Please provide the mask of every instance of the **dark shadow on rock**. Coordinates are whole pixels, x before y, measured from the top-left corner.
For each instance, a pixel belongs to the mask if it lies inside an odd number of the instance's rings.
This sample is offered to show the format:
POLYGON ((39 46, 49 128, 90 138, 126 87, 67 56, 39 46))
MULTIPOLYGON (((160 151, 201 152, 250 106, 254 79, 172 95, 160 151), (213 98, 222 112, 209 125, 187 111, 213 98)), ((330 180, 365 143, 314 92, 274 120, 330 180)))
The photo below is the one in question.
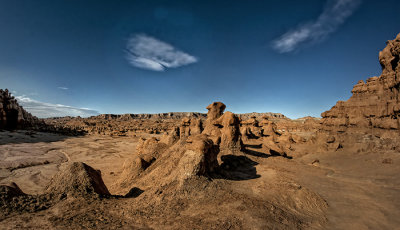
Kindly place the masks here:
POLYGON ((214 178, 218 178, 232 180, 246 180, 258 178, 261 176, 257 174, 257 172, 255 166, 259 164, 245 156, 227 155, 223 155, 225 156, 221 156, 222 163, 220 167, 220 174, 214 178))
POLYGON ((252 144, 244 144, 245 149, 246 147, 255 148, 259 149, 262 148, 262 144, 250 145, 252 144))
POLYGON ((144 190, 139 189, 141 188, 134 187, 123 197, 126 198, 135 198, 141 195, 144 191, 144 190))

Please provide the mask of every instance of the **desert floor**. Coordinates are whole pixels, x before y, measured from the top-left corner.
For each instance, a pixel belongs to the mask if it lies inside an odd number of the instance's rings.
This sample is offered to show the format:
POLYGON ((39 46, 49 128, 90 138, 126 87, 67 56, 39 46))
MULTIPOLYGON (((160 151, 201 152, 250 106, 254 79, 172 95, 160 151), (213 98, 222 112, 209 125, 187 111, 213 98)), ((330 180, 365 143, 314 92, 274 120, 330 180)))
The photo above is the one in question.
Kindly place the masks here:
MULTIPOLYGON (((253 169, 256 177, 246 180, 229 181, 229 186, 238 194, 263 200, 283 209, 294 209, 286 211, 293 213, 303 209, 310 212, 310 228, 319 229, 400 229, 400 181, 397 176, 400 171, 400 154, 395 152, 353 153, 342 151, 328 153, 313 153, 300 156, 293 155, 293 160, 280 157, 257 158, 253 169), (314 221, 313 209, 317 210, 318 221, 314 221), (315 202, 314 193, 324 200, 315 202)), ((42 194, 45 186, 62 165, 69 161, 82 161, 96 169, 100 169, 105 183, 112 194, 125 195, 113 184, 121 173, 123 162, 133 154, 139 138, 98 136, 70 137, 54 134, 19 131, 14 132, 2 131, 0 135, 0 183, 15 182, 26 194, 42 194)), ((141 196, 122 200, 116 199, 113 205, 111 200, 97 207, 102 208, 118 207, 118 213, 108 210, 114 217, 119 216, 127 220, 119 220, 120 225, 128 224, 132 227, 162 228, 167 225, 177 229, 184 216, 192 218, 195 212, 204 219, 211 219, 203 210, 215 208, 198 203, 204 207, 189 207, 177 214, 172 212, 169 217, 180 216, 169 223, 165 220, 157 219, 157 211, 152 211, 148 220, 134 219, 138 216, 144 217, 147 213, 139 213, 141 196), (127 206, 135 206, 134 210, 127 206)), ((45 227, 74 227, 63 224, 55 225, 58 216, 66 215, 73 219, 71 213, 59 214, 57 205, 51 209, 32 214, 13 215, 0 221, 0 228, 45 227)), ((257 225, 262 216, 253 215, 246 217, 247 208, 257 207, 260 211, 263 207, 244 205, 242 218, 248 218, 250 224, 242 228, 247 228, 254 222, 254 229, 261 229, 268 225, 257 225)), ((218 203, 221 212, 230 208, 223 200, 218 203)), ((183 225, 183 229, 194 227, 195 223, 183 225)), ((229 228, 229 226, 221 225, 214 228, 229 228)), ((89 225, 88 227, 98 227, 102 225, 89 225)), ((112 219, 107 222, 115 225, 112 219)), ((208 215, 219 215, 211 212, 208 215)), ((160 214, 160 218, 166 217, 160 214)))

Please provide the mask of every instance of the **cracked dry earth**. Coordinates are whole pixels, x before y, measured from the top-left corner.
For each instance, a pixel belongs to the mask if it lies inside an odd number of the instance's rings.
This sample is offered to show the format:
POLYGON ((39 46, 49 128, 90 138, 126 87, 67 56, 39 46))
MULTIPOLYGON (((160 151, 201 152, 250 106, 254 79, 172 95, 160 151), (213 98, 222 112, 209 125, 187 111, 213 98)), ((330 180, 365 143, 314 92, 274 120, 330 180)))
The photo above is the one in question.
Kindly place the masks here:
POLYGON ((138 138, 98 136, 69 137, 45 133, 26 133, 18 130, 17 132, 0 132, 0 183, 15 182, 26 194, 41 194, 52 176, 67 162, 81 161, 101 171, 104 182, 114 196, 107 198, 70 198, 61 200, 41 210, 14 212, 8 215, 0 214, 0 229, 34 228, 39 229, 83 229, 88 228, 105 229, 398 229, 400 225, 400 182, 398 178, 400 155, 396 152, 354 153, 342 151, 320 154, 293 155, 293 159, 278 157, 263 158, 249 155, 246 167, 239 169, 237 173, 242 175, 242 179, 230 180, 225 179, 199 180, 188 181, 189 185, 179 189, 175 186, 167 186, 160 189, 137 189, 136 193, 130 197, 121 197, 122 190, 113 185, 121 173, 123 162, 132 155, 138 142, 138 138))

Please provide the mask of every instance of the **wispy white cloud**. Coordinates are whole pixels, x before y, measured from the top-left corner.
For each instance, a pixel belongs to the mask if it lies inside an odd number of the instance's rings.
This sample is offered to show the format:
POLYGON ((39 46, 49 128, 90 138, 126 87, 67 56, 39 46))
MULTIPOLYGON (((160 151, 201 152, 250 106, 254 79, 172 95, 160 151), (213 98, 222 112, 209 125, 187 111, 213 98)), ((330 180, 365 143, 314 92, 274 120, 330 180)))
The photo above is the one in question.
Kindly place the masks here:
POLYGON ((145 34, 136 34, 131 37, 128 41, 126 50, 127 54, 126 57, 129 63, 134 66, 140 68, 156 71, 163 71, 167 68, 175 68, 197 62, 198 60, 197 58, 178 49, 167 43, 145 34))
POLYGON ((315 21, 303 24, 294 29, 287 32, 274 41, 272 43, 272 48, 281 53, 286 53, 294 51, 303 45, 306 44, 319 42, 325 39, 331 34, 338 29, 339 26, 343 24, 348 17, 352 15, 354 11, 358 8, 362 0, 328 0, 324 10, 321 14, 315 21))
POLYGON ((14 97, 18 100, 19 104, 23 106, 25 110, 36 116, 40 118, 55 117, 68 116, 77 116, 86 117, 100 114, 98 111, 86 108, 80 108, 59 104, 46 103, 32 99, 24 95, 14 97))
POLYGON ((56 87, 59 89, 64 90, 68 90, 70 88, 59 86, 61 87, 56 87))

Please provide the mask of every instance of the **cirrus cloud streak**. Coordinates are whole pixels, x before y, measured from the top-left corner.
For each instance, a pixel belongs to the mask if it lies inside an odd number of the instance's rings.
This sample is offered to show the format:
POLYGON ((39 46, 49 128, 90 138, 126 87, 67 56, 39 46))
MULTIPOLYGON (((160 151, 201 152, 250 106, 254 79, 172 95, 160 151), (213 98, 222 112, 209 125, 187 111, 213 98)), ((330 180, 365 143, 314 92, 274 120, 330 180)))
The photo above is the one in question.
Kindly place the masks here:
POLYGON ((288 53, 296 50, 305 44, 321 42, 338 29, 338 27, 344 23, 348 17, 350 17, 360 4, 362 0, 328 0, 324 10, 321 14, 315 21, 311 22, 301 25, 294 29, 290 30, 272 42, 272 48, 281 53, 288 53))

